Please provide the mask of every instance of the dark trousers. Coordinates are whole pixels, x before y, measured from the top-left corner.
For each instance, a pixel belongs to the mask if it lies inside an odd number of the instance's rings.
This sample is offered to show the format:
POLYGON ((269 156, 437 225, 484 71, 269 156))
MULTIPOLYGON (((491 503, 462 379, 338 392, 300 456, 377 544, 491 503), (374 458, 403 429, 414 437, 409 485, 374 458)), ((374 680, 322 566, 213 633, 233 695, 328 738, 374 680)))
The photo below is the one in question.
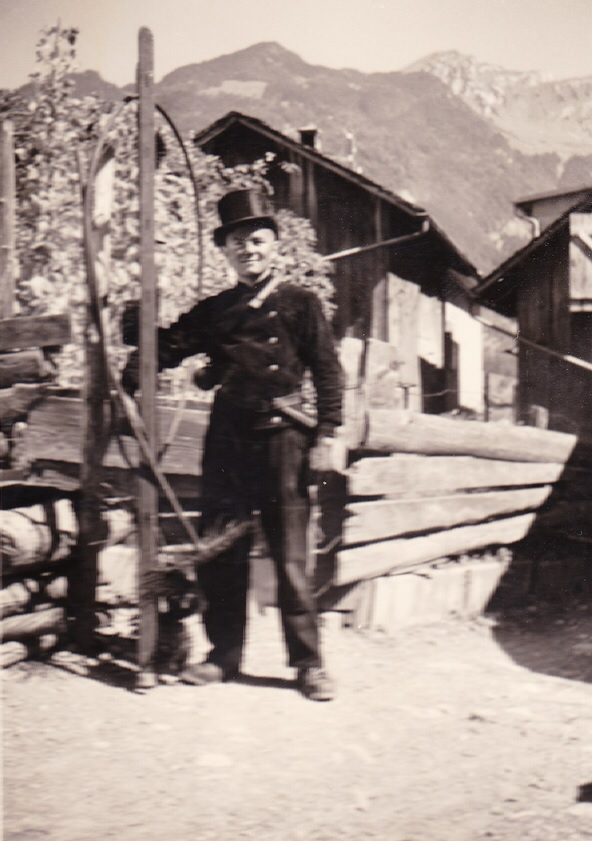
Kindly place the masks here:
MULTIPOLYGON (((262 525, 277 574, 279 607, 290 665, 297 668, 320 665, 317 614, 306 573, 307 555, 307 529, 310 511, 307 482, 309 435, 291 426, 260 429, 260 417, 216 401, 213 409, 205 444, 203 463, 203 530, 222 528, 226 522, 241 520, 260 510, 262 525)), ((199 580, 208 602, 204 617, 205 630, 213 646, 208 659, 218 664, 229 674, 239 670, 245 636, 247 596, 249 580, 248 559, 253 536, 240 539, 228 552, 199 568, 199 580)))

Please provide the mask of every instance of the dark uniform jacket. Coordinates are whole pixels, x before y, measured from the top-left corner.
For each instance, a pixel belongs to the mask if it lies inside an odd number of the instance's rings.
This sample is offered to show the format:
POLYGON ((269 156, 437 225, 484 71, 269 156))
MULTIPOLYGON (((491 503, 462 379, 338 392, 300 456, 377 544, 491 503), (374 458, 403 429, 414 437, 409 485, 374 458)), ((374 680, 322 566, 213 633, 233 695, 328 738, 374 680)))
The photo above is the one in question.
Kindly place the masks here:
MULTIPOLYGON (((342 388, 342 372, 335 350, 331 328, 324 318, 319 300, 313 292, 290 282, 283 282, 265 298, 258 300, 262 288, 271 281, 267 278, 254 288, 242 283, 200 302, 168 328, 158 330, 158 370, 176 366, 186 357, 202 352, 210 356, 220 385, 216 398, 240 410, 268 415, 273 414, 273 399, 295 393, 299 389, 305 368, 310 369, 317 394, 318 436, 330 435, 341 422, 342 388)), ((136 390, 138 382, 138 352, 134 351, 130 357, 123 376, 123 385, 129 391, 136 390)))

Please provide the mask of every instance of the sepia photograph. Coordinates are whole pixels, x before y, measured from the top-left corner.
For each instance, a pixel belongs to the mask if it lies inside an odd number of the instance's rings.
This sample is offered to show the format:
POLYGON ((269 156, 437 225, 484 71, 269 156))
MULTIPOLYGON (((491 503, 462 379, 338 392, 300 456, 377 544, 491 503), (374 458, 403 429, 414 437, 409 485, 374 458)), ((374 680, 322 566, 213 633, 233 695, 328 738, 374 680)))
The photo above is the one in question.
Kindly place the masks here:
POLYGON ((0 837, 7 841, 583 841, 592 837, 592 4, 585 0, 0 0, 0 718, 2 749, 0 837))

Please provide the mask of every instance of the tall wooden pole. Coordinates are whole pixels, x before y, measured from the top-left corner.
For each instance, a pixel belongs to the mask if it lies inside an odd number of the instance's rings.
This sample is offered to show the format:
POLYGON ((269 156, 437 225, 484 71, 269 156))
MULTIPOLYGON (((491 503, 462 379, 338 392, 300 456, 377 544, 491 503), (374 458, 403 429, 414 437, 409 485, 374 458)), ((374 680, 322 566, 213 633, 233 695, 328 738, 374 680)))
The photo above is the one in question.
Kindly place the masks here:
MULTIPOLYGON (((154 56, 153 36, 149 29, 143 27, 139 33, 138 91, 139 97, 139 178, 141 277, 142 295, 140 313, 140 372, 139 383, 141 391, 140 409, 151 448, 154 453, 158 451, 156 416, 156 336, 157 306, 154 258, 154 195, 155 149, 154 56)), ((149 573, 157 564, 158 493, 148 466, 145 462, 139 479, 138 496, 140 622, 138 648, 138 662, 141 670, 138 682, 139 688, 147 688, 155 684, 155 661, 158 626, 157 600, 149 588, 149 573)))
POLYGON ((0 123, 0 318, 8 318, 13 314, 14 296, 15 260, 15 172, 13 138, 13 127, 11 121, 7 120, 0 123))
MULTIPOLYGON (((68 594, 69 612, 73 620, 70 630, 73 641, 81 651, 93 652, 96 626, 95 613, 96 590, 98 575, 98 554, 103 531, 101 509, 103 490, 101 483, 101 467, 108 444, 109 428, 105 413, 108 396, 108 383, 105 369, 98 322, 100 319, 103 336, 107 334, 107 309, 105 305, 107 290, 107 276, 110 258, 110 233, 114 178, 114 151, 107 146, 97 166, 94 179, 83 187, 83 202, 90 200, 91 216, 90 230, 85 228, 85 236, 92 241, 86 243, 87 272, 95 277, 96 300, 92 292, 89 296, 85 329, 85 354, 81 425, 82 431, 82 456, 80 472, 80 490, 79 536, 77 549, 78 561, 69 576, 68 594)), ((79 159, 79 177, 83 178, 82 155, 79 159)))

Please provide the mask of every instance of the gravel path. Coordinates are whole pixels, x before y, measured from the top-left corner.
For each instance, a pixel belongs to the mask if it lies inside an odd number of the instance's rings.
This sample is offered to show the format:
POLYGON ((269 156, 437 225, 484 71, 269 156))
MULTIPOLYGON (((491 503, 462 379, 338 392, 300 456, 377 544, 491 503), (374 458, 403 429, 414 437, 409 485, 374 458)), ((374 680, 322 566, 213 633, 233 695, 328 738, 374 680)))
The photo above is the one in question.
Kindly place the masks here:
POLYGON ((401 631, 396 639, 366 635, 328 623, 323 631, 328 666, 338 683, 337 701, 316 705, 293 691, 291 670, 286 669, 275 610, 253 615, 242 681, 204 688, 164 684, 142 696, 102 679, 83 678, 49 665, 27 663, 4 672, 4 841, 95 841, 100 838, 121 841, 232 841, 245 838, 260 841, 318 841, 380 839, 391 841, 472 841, 478 839, 557 841, 592 838, 592 609, 580 605, 562 613, 530 612, 502 621, 449 622, 401 631))

